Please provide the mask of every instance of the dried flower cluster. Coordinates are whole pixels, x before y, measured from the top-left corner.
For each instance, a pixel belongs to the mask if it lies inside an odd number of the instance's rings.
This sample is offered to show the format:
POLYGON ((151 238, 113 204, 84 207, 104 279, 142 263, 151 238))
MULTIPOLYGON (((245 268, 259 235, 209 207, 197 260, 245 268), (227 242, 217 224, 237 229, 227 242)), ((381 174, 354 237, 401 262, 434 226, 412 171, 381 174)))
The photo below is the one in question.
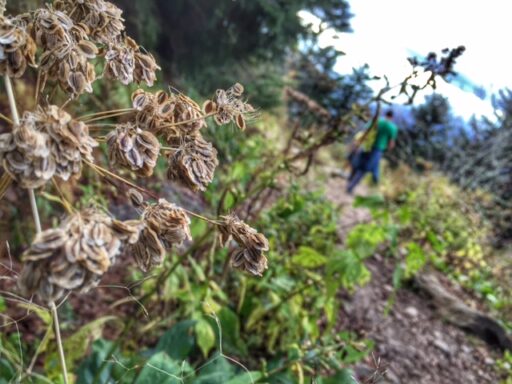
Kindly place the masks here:
POLYGON ((125 245, 136 243, 142 226, 139 221, 133 221, 121 222, 113 219, 101 212, 94 209, 89 209, 70 216, 57 228, 46 230, 38 234, 31 246, 23 255, 24 266, 19 283, 23 291, 29 295, 37 294, 42 300, 49 302, 58 300, 71 290, 77 290, 84 292, 97 285, 102 276, 115 261, 125 245))
POLYGON ((256 230, 234 216, 224 216, 220 229, 220 241, 224 247, 232 237, 239 246, 239 248, 235 250, 231 257, 231 262, 234 267, 250 273, 256 276, 261 276, 264 271, 268 268, 267 263, 267 259, 263 253, 269 250, 269 246, 268 241, 264 235, 257 232, 256 230))
POLYGON ((190 99, 180 94, 169 94, 163 91, 159 91, 155 94, 139 89, 133 93, 132 98, 133 108, 137 110, 136 120, 138 125, 142 128, 161 136, 169 144, 178 144, 184 137, 198 133, 206 124, 198 105, 190 99))
POLYGON ((254 112, 254 108, 242 99, 244 88, 241 84, 237 83, 225 91, 221 89, 217 90, 214 99, 206 102, 203 106, 204 112, 207 114, 214 114, 214 120, 219 125, 224 125, 233 122, 243 131, 246 127, 246 117, 254 112))
POLYGON ((80 175, 82 166, 82 158, 93 161, 92 152, 97 143, 90 137, 87 125, 83 123, 72 119, 70 115, 56 106, 50 106, 44 109, 39 107, 35 112, 26 112, 19 125, 15 126, 12 133, 5 133, 0 135, 0 159, 6 171, 25 188, 36 188, 43 185, 55 175, 66 181, 71 177, 80 175))
POLYGON ((25 23, 19 18, 8 18, 0 15, 0 75, 6 75, 10 77, 19 78, 24 74, 28 65, 35 66, 35 61, 36 45, 31 36, 27 33, 25 23))
POLYGON ((140 176, 145 177, 151 176, 156 165, 160 150, 160 144, 157 138, 149 131, 143 131, 130 123, 120 125, 114 130, 107 135, 107 140, 110 162, 114 165, 119 165, 127 167, 140 176))
POLYGON ((42 76, 43 88, 47 80, 56 81, 64 91, 74 98, 85 92, 92 92, 92 85, 97 77, 93 60, 100 56, 106 58, 103 72, 106 77, 118 79, 124 84, 135 82, 152 86, 156 79, 156 71, 160 69, 152 55, 144 52, 134 40, 124 35, 124 23, 121 10, 111 3, 103 0, 58 0, 51 6, 39 9, 33 13, 14 18, 0 17, 0 74, 6 74, 11 77, 19 77, 23 75, 27 65, 36 66, 36 53, 37 47, 41 48, 38 66, 42 76))
POLYGON ((90 30, 92 39, 102 44, 114 44, 118 42, 122 33, 125 30, 124 21, 122 17, 122 10, 117 7, 113 4, 109 2, 101 0, 58 0, 53 3, 56 9, 70 15, 74 22, 79 23, 84 23, 90 30))
MULTIPOLYGON (((53 82, 73 99, 86 92, 92 92, 98 63, 104 63, 102 77, 117 80, 126 85, 133 82, 153 85, 159 68, 153 56, 126 35, 122 11, 110 2, 102 0, 55 0, 53 4, 15 18, 3 17, 5 1, 0 0, 0 76, 21 77, 29 66, 38 67, 36 100, 40 100, 48 81, 53 82)), ((40 232, 23 256, 25 264, 18 284, 27 295, 36 295, 48 303, 54 302, 73 290, 84 292, 97 284, 123 250, 130 252, 141 269, 145 271, 162 263, 166 251, 191 239, 190 220, 187 211, 163 199, 153 204, 146 203, 140 193, 132 190, 128 196, 141 215, 141 219, 121 222, 93 208, 71 214, 59 227, 40 232)), ((242 130, 246 128, 246 117, 254 112, 252 106, 243 100, 244 86, 237 84, 226 90, 218 90, 213 98, 202 107, 181 93, 160 91, 153 94, 139 89, 132 96, 134 118, 116 126, 106 137, 110 163, 128 168, 138 176, 147 177, 152 175, 162 148, 166 151, 169 166, 168 175, 170 179, 179 181, 191 189, 204 191, 212 181, 218 162, 216 149, 202 137, 201 131, 210 115, 219 126, 233 122, 242 130)), ((98 144, 89 134, 89 127, 83 122, 74 119, 61 108, 51 104, 42 108, 39 104, 35 111, 26 111, 10 133, 0 134, 0 161, 6 172, 24 188, 39 188, 55 176, 65 181, 80 175, 84 161, 93 162, 93 150, 98 144)), ((235 217, 222 217, 221 228, 223 244, 232 238, 240 245, 233 255, 232 265, 259 276, 267 267, 267 260, 263 253, 268 250, 268 242, 265 237, 235 217)), ((90 121, 110 117, 119 110, 96 114, 90 121)), ((9 92, 11 105, 16 104, 9 92)), ((73 209, 63 200, 67 209, 73 209)))
MULTIPOLYGON (((181 208, 169 202, 164 199, 160 199, 156 204, 150 205, 146 205, 142 217, 145 227, 142 231, 138 242, 131 246, 130 250, 139 266, 143 271, 147 271, 153 267, 161 264, 165 255, 165 250, 170 250, 173 245, 179 246, 186 240, 191 240, 190 226, 190 220, 185 211, 181 208)), ((132 193, 136 200, 140 201, 141 197, 132 193)))
POLYGON ((204 191, 213 180, 215 170, 218 164, 217 156, 217 152, 211 143, 206 142, 199 133, 186 139, 184 143, 175 151, 171 151, 168 156, 168 164, 169 162, 168 175, 169 179, 179 181, 191 189, 196 190, 204 191))
POLYGON ((123 84, 127 85, 135 81, 138 85, 143 82, 149 86, 153 85, 156 79, 156 71, 160 69, 152 55, 143 53, 138 45, 133 39, 126 37, 124 43, 120 43, 110 46, 105 56, 106 62, 104 74, 107 78, 111 78, 119 80, 123 84))

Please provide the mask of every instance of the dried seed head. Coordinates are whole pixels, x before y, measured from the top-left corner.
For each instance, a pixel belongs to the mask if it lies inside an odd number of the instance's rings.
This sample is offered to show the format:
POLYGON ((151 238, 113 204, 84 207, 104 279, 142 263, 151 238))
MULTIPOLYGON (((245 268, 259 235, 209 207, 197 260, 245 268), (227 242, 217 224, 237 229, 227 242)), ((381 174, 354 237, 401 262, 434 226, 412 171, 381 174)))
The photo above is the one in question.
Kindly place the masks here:
POLYGON ((138 111, 136 117, 137 125, 144 129, 152 132, 157 135, 162 135, 168 144, 175 144, 180 142, 183 137, 198 133, 200 129, 206 125, 204 118, 198 105, 190 99, 180 94, 167 94, 166 92, 160 91, 154 94, 139 89, 132 94, 132 100, 133 108, 138 111))
POLYGON ((107 142, 110 162, 114 165, 120 165, 129 168, 138 175, 143 177, 147 177, 152 175, 155 166, 156 166, 160 150, 160 144, 157 139, 151 132, 142 130, 129 123, 128 124, 120 125, 114 130, 107 135, 107 142))
POLYGON ((30 295, 36 294, 43 300, 48 302, 58 300, 69 291, 74 290, 84 292, 97 285, 103 275, 114 262, 116 257, 127 244, 133 244, 138 240, 139 234, 143 226, 140 221, 132 221, 120 222, 111 218, 103 213, 94 209, 88 209, 82 212, 72 215, 57 228, 44 231, 38 234, 31 246, 22 256, 25 263, 20 279, 19 284, 25 294, 30 295))
POLYGON ((234 216, 230 215, 221 217, 222 223, 219 228, 220 232, 220 242, 225 247, 231 238, 238 244, 240 248, 234 251, 231 257, 231 262, 234 267, 248 272, 256 276, 261 276, 264 271, 268 268, 267 259, 263 253, 269 250, 269 246, 268 241, 264 235, 257 232, 256 230, 234 216))
POLYGON ((233 122, 243 131, 246 127, 246 119, 254 114, 254 108, 242 99, 244 88, 241 84, 237 83, 226 90, 219 89, 217 90, 213 101, 207 101, 203 106, 205 113, 210 113, 215 112, 214 119, 218 125, 224 125, 233 122))
POLYGON ((158 203, 146 206, 142 218, 146 226, 142 232, 138 242, 130 248, 138 265, 143 271, 147 271, 153 267, 161 264, 165 255, 165 250, 170 250, 173 245, 180 245, 186 240, 191 240, 190 226, 190 220, 185 211, 181 208, 161 198, 158 203))
POLYGON ((132 188, 128 190, 128 196, 130 200, 130 201, 134 207, 139 208, 144 206, 144 198, 142 194, 138 191, 132 188))
POLYGON ((92 84, 96 78, 94 67, 89 61, 95 58, 99 53, 96 45, 88 40, 89 28, 82 23, 76 24, 63 12, 49 8, 36 11, 32 27, 32 32, 39 46, 43 47, 43 52, 40 59, 40 68, 43 74, 50 80, 56 80, 64 91, 75 97, 85 92, 92 92, 92 84))
POLYGON ((134 81, 138 83, 145 82, 148 86, 152 86, 156 79, 156 71, 161 69, 156 63, 152 55, 142 53, 139 46, 131 38, 127 37, 124 43, 120 43, 110 46, 105 56, 106 60, 106 65, 104 71, 105 77, 116 79, 127 85, 134 81))
POLYGON ((39 107, 35 112, 26 112, 19 125, 15 126, 12 133, 7 133, 0 135, 0 159, 6 171, 25 188, 36 188, 43 185, 55 175, 66 181, 71 177, 77 177, 81 174, 82 158, 93 161, 92 152, 94 147, 98 145, 89 135, 88 128, 84 123, 72 119, 70 115, 55 106, 50 106, 44 109, 39 107))
POLYGON ((121 35, 125 28, 122 16, 122 10, 117 7, 113 4, 109 2, 101 0, 58 0, 54 2, 55 8, 66 13, 77 23, 83 23, 89 28, 92 39, 102 44, 109 45, 114 44, 120 41, 121 35))
POLYGON ((35 62, 36 44, 28 32, 26 23, 20 18, 9 18, 0 16, 0 75, 6 75, 10 77, 18 78, 23 75, 28 65, 35 66, 35 62))
POLYGON ((211 143, 206 142, 200 134, 186 137, 178 150, 171 152, 168 156, 168 164, 169 162, 168 175, 169 179, 181 182, 190 189, 204 191, 213 180, 215 170, 218 164, 217 156, 217 152, 211 143))
MULTIPOLYGON (((31 25, 32 34, 38 46, 40 46, 45 51, 50 51, 56 49, 61 49, 62 46, 67 46, 73 43, 74 39, 71 32, 74 26, 74 22, 69 17, 66 13, 54 9, 50 8, 40 8, 35 12, 33 21, 31 25)), ((87 39, 87 35, 83 34, 80 39, 87 39)))

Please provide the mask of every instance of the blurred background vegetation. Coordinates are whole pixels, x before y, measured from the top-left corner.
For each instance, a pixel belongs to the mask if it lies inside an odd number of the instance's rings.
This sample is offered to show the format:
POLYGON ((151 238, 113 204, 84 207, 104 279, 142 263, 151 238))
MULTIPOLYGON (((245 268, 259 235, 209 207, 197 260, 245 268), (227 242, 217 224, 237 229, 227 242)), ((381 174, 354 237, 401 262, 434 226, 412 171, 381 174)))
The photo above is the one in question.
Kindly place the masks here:
MULTIPOLYGON (((512 90, 502 90, 493 98, 497 119, 463 121, 451 113, 449 100, 435 92, 421 104, 395 107, 400 132, 396 150, 388 155, 383 184, 373 197, 356 199, 356 204, 371 210, 373 220, 351 227, 340 241, 339 218, 345 213, 324 193, 331 175, 326 169, 342 167, 348 141, 362 127, 375 108, 370 67, 355 68, 351 74, 338 74, 333 67, 344 55, 331 47, 319 48, 317 32, 302 21, 297 12, 307 10, 321 19, 324 27, 350 33, 351 12, 349 2, 341 0, 115 0, 124 11, 129 33, 156 57, 162 69, 159 80, 161 89, 171 86, 200 101, 237 82, 244 84, 250 103, 258 108, 258 119, 250 122, 245 135, 234 129, 209 130, 208 137, 219 151, 220 164, 215 181, 204 195, 191 194, 166 181, 163 163, 145 186, 191 209, 198 207, 212 214, 233 212, 261 229, 270 240, 269 269, 260 280, 230 271, 227 252, 217 247, 216 233, 202 223, 193 221, 194 244, 168 256, 164 265, 148 277, 138 271, 118 265, 98 291, 81 297, 73 295, 61 309, 70 369, 77 383, 283 383, 355 383, 351 366, 361 361, 371 361, 375 341, 339 326, 341 291, 350 294, 373 279, 366 263, 377 251, 394 262, 393 289, 398 291, 424 269, 435 268, 476 297, 509 331, 512 326, 510 250, 512 207, 512 90), (327 123, 287 96, 287 88, 298 90, 329 113, 327 123), (321 153, 308 152, 329 129, 335 132, 326 139, 321 153), (339 131, 339 123, 349 114, 349 130, 339 131), (297 153, 296 161, 284 161, 297 153)), ((56 383, 60 380, 57 352, 48 340, 53 337, 47 313, 13 324, 6 320, 0 339, 0 383, 15 382, 18 370, 30 364, 29 358, 38 350, 35 370, 56 383)), ((1 204, 3 241, 9 239, 13 256, 21 253, 31 237, 28 208, 19 202, 17 191, 11 189, 1 204)), ((64 191, 73 203, 85 206, 95 201, 110 201, 110 210, 118 216, 126 215, 127 203, 114 187, 85 172, 83 180, 64 191)), ((131 90, 102 82, 74 108, 76 113, 127 107, 131 90)), ((54 225, 61 214, 57 204, 39 199, 45 225, 54 225)), ((8 1, 9 12, 24 11, 42 5, 38 0, 8 1)), ((0 310, 17 319, 27 310, 0 299, 0 310)), ((495 368, 505 381, 512 358, 507 353, 495 368)), ((16 83, 18 94, 29 94, 35 79, 30 84, 16 83)), ((8 114, 5 96, 1 96, 2 113, 8 114)), ((19 103, 28 108, 31 102, 28 98, 19 103)), ((43 378, 33 377, 32 382, 46 382, 43 378)))

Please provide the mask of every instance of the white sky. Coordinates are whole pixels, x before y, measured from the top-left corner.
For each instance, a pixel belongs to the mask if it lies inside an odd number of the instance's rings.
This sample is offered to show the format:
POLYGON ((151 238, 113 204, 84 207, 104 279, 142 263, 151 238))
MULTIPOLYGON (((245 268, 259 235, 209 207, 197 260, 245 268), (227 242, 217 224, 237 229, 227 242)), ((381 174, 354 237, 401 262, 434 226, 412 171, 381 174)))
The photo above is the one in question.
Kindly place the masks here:
MULTIPOLYGON (((350 72, 351 68, 369 63, 372 75, 386 74, 393 83, 401 80, 409 73, 411 68, 406 59, 412 51, 425 56, 430 51, 438 52, 445 47, 454 48, 459 45, 465 45, 467 51, 458 59, 455 69, 477 84, 483 86, 490 92, 494 92, 503 87, 512 86, 512 54, 507 43, 512 29, 510 22, 512 3, 505 0, 488 0, 484 2, 473 0, 353 0, 349 2, 354 16, 350 22, 354 33, 340 34, 338 39, 332 39, 333 31, 327 31, 321 39, 321 43, 335 46, 348 55, 341 58, 338 69, 342 73, 350 72)), ((445 83, 439 85, 438 91, 448 97, 455 113, 467 118, 474 114, 479 115, 492 115, 492 109, 489 102, 482 101, 476 97, 453 86, 445 83)), ((305 20, 313 21, 309 15, 301 14, 305 20)))

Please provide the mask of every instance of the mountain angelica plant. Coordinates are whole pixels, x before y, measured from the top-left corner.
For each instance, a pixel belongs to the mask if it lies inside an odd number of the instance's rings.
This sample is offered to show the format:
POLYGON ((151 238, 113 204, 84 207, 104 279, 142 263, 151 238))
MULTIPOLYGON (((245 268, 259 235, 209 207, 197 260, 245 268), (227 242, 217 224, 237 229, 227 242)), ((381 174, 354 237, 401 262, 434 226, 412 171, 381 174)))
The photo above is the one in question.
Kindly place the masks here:
POLYGON ((86 93, 92 93, 96 80, 117 81, 124 85, 135 83, 153 87, 159 67, 154 58, 126 34, 121 10, 105 0, 56 0, 52 4, 25 14, 5 16, 5 0, 0 5, 0 73, 4 77, 12 118, 2 117, 11 127, 10 131, 0 135, 0 159, 3 171, 0 182, 2 197, 11 183, 28 191, 37 232, 34 240, 22 256, 23 267, 18 284, 25 297, 38 299, 50 308, 53 316, 64 381, 68 382, 64 353, 60 336, 56 303, 64 301, 70 292, 85 292, 95 287, 121 253, 130 254, 141 269, 147 271, 163 262, 166 252, 190 239, 190 216, 201 219, 218 228, 221 242, 226 247, 232 238, 237 245, 232 256, 232 266, 259 277, 267 267, 268 241, 264 236, 234 216, 224 216, 214 219, 186 210, 129 181, 97 163, 93 152, 100 142, 106 142, 110 164, 113 168, 125 168, 138 177, 151 177, 160 155, 168 161, 168 178, 196 191, 204 191, 212 181, 218 162, 216 149, 201 136, 210 116, 218 126, 234 123, 243 131, 246 126, 246 121, 256 110, 243 99, 244 89, 239 83, 226 90, 220 90, 201 107, 188 97, 178 92, 136 90, 132 96, 132 105, 125 109, 97 112, 81 117, 72 117, 65 108, 86 93), (139 220, 118 221, 103 207, 91 207, 78 211, 61 195, 60 200, 68 215, 56 228, 42 229, 34 195, 52 184, 59 190, 57 179, 61 183, 79 179, 84 167, 88 167, 105 179, 114 180, 130 187, 128 197, 140 214, 139 220), (11 79, 21 79, 29 69, 37 72, 35 108, 19 115, 11 79), (66 101, 61 105, 51 104, 56 92, 65 93, 66 101), (116 124, 96 124, 100 120, 122 117, 124 122, 116 124))

